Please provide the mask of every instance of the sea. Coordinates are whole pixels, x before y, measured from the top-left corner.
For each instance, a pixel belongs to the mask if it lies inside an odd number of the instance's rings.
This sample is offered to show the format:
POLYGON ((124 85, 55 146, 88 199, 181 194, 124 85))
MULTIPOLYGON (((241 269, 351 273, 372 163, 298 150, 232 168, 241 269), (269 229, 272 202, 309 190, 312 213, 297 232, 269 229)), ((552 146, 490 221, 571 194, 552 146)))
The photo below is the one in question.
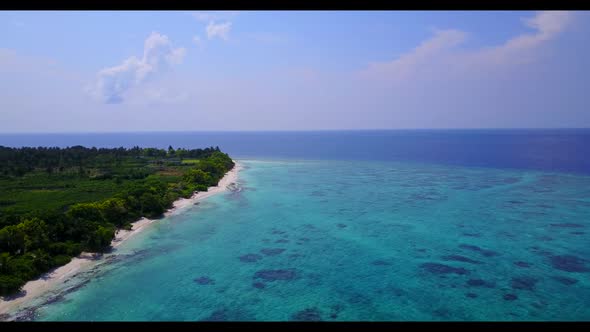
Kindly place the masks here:
POLYGON ((65 284, 33 303, 26 316, 37 321, 524 321, 577 321, 590 319, 590 129, 508 129, 456 130, 385 130, 363 131, 118 133, 69 134, 0 134, 0 145, 17 147, 22 146, 152 147, 197 148, 217 145, 242 165, 236 189, 222 193, 156 222, 116 248, 113 253, 90 268, 71 277, 65 284))

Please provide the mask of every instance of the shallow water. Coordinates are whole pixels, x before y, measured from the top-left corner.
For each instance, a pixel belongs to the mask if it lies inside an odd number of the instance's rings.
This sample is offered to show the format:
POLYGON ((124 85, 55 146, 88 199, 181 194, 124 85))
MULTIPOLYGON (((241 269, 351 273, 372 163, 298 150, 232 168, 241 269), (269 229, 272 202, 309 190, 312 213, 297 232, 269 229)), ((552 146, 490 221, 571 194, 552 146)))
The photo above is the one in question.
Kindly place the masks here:
POLYGON ((311 320, 590 320, 590 246, 590 176, 489 168, 474 168, 388 161, 320 161, 240 160, 245 167, 240 173, 240 191, 223 193, 207 199, 183 213, 166 218, 119 246, 115 262, 97 268, 90 282, 35 311, 36 320, 183 320, 260 320, 264 321, 311 320))

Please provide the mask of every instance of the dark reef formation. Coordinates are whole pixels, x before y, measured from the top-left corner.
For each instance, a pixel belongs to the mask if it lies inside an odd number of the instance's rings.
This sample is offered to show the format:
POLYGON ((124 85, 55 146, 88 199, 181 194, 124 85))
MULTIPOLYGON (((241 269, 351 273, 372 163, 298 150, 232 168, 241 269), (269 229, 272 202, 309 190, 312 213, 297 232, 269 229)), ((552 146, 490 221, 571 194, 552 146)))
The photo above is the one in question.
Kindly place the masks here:
POLYGON ((586 272, 590 271, 590 270, 586 265, 587 260, 571 255, 557 255, 550 257, 550 262, 553 267, 560 270, 568 272, 586 272))
POLYGON ((577 279, 568 277, 560 276, 554 276, 553 279, 561 283, 562 284, 569 286, 570 285, 576 284, 578 281, 577 279))
POLYGON ((261 253, 267 256, 275 256, 280 254, 286 250, 287 249, 279 248, 264 248, 260 250, 261 253))
POLYGON ((471 287, 480 287, 493 288, 495 287, 495 283, 494 282, 488 281, 481 279, 470 279, 467 281, 467 285, 471 287))
POLYGON ((256 262, 264 257, 258 254, 254 254, 250 253, 239 257, 239 259, 241 262, 245 262, 249 263, 252 262, 256 262))
POLYGON ((261 270, 256 272, 254 276, 255 279, 262 279, 266 281, 275 281, 280 280, 287 281, 295 279, 297 276, 296 269, 279 269, 277 270, 261 270))
POLYGON ((308 308, 303 310, 296 313, 291 316, 291 320, 296 321, 320 321, 322 320, 321 315, 321 313, 318 309, 314 307, 315 308, 308 308))
POLYGON ((522 276, 520 277, 513 277, 511 283, 511 287, 514 289, 533 291, 535 287, 536 284, 539 280, 536 278, 526 276, 522 276))
POLYGON ((212 279, 206 276, 204 276, 194 279, 195 282, 200 285, 210 285, 215 284, 215 281, 212 279))
POLYGON ((528 268, 531 267, 531 264, 523 261, 516 261, 518 262, 514 262, 514 265, 518 267, 524 268, 528 268))
POLYGON ((263 289, 266 287, 266 284, 265 284, 261 282, 254 282, 252 285, 254 288, 263 289))
POLYGON ((556 224, 551 224, 549 225, 553 227, 568 228, 584 228, 585 226, 580 224, 574 223, 558 223, 556 224))
POLYGON ((472 251, 477 252, 481 254, 486 257, 490 257, 499 255, 499 253, 495 252, 495 251, 483 249, 477 246, 473 245, 462 244, 458 246, 460 247, 459 248, 472 251))
POLYGON ((470 258, 464 256, 458 255, 445 255, 447 256, 442 256, 441 259, 448 261, 456 261, 469 263, 474 264, 482 264, 482 262, 480 261, 474 260, 470 258))
POLYGON ((433 274, 457 274, 462 275, 467 274, 470 272, 469 271, 463 268, 458 268, 438 263, 424 263, 419 266, 428 272, 429 272, 433 274))

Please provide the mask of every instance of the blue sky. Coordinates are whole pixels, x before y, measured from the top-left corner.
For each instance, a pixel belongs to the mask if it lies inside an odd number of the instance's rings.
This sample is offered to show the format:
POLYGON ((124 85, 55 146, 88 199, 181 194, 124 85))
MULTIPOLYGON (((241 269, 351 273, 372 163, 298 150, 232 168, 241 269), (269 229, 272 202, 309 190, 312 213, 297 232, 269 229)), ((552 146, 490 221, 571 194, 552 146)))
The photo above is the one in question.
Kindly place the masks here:
POLYGON ((343 11, 183 12, 179 11, 107 12, 17 12, 3 11, 0 15, 0 132, 48 132, 190 130, 271 130, 425 128, 590 127, 590 101, 587 90, 590 80, 590 14, 585 12, 465 11, 343 11))

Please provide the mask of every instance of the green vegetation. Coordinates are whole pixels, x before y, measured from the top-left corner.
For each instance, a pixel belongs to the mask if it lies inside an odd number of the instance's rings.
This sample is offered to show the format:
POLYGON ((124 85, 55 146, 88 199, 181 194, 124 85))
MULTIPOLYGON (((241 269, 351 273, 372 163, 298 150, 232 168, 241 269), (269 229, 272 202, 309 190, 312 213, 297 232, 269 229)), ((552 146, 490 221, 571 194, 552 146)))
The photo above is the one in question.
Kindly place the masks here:
POLYGON ((183 162, 181 163, 186 164, 196 164, 200 161, 197 159, 185 159, 181 161, 183 162))
POLYGON ((142 217, 158 218, 180 197, 188 198, 196 191, 206 191, 209 186, 214 186, 235 165, 230 157, 216 148, 197 149, 191 150, 179 149, 131 148, 101 149, 76 146, 63 149, 57 148, 9 148, 0 146, 0 295, 8 295, 19 291, 28 280, 35 279, 51 269, 65 264, 83 251, 98 252, 108 251, 117 229, 130 229, 130 223, 142 217))

